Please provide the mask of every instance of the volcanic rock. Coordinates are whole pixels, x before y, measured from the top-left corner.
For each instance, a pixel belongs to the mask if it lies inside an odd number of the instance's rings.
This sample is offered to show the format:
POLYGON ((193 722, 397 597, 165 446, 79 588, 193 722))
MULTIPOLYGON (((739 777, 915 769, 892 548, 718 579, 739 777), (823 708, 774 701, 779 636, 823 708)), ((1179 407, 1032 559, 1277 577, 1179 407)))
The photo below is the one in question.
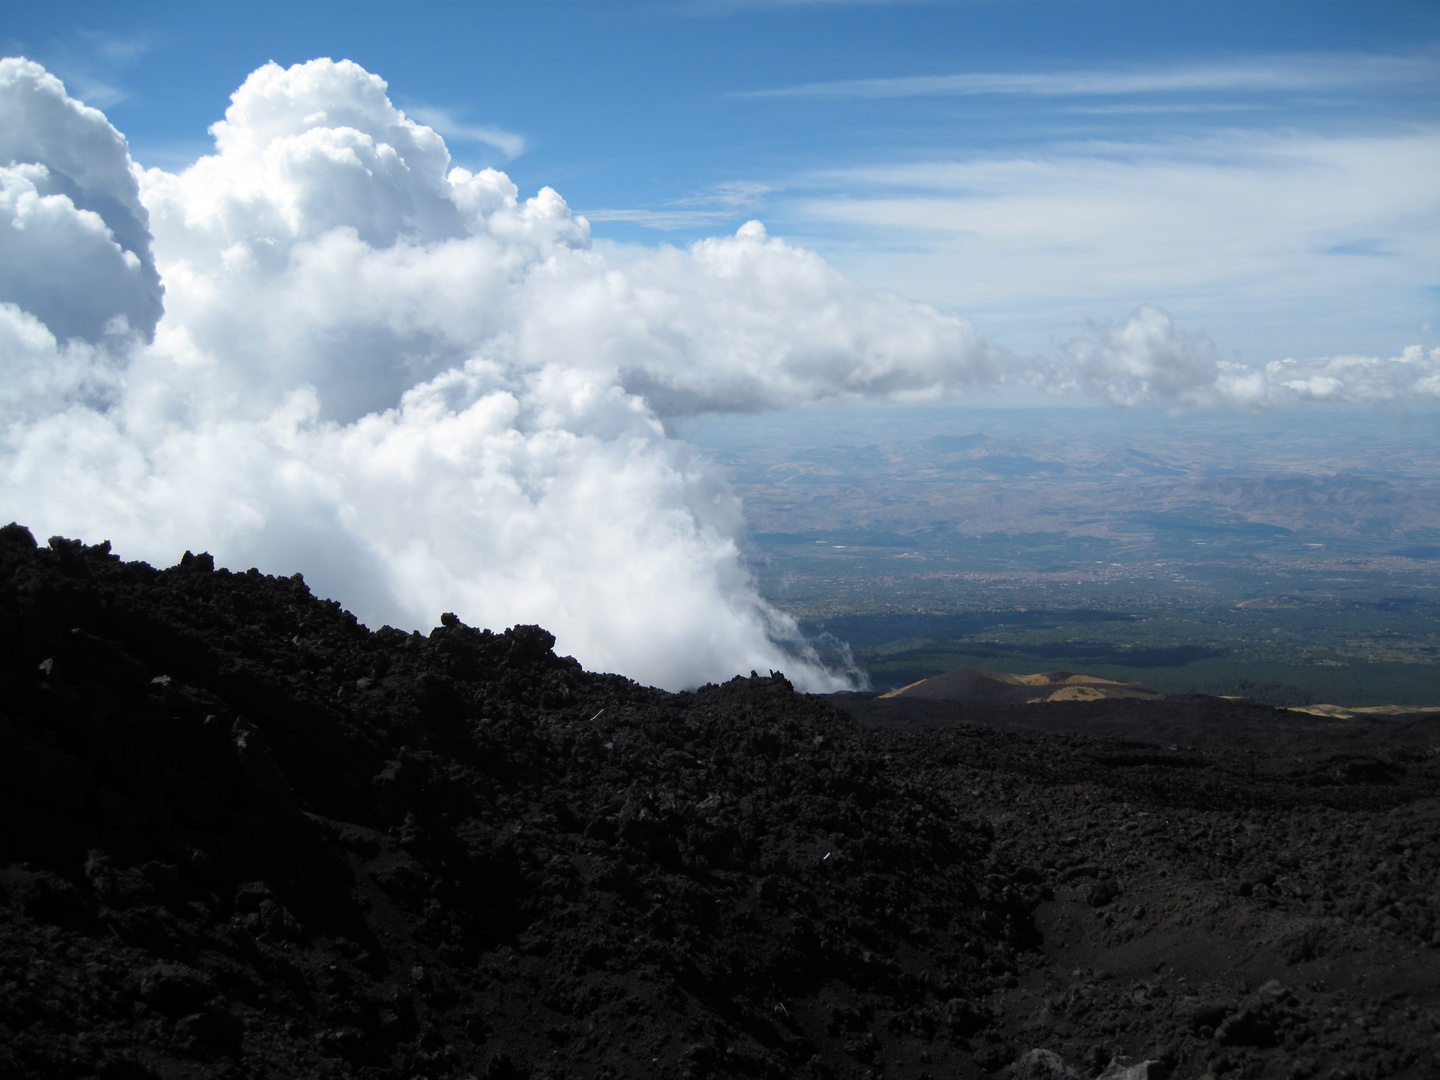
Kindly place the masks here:
POLYGON ((1044 1050, 1074 1076, 1434 1076, 1440 1025, 1438 734, 1435 719, 1350 722, 1209 699, 1117 700, 955 710, 953 703, 810 698, 773 673, 675 695, 582 669, 538 626, 477 631, 448 613, 428 635, 369 629, 295 577, 229 572, 202 554, 163 571, 60 537, 42 547, 16 525, 0 530, 0 1074, 9 1077, 975 1077, 1023 1074, 1044 1050), (1023 730, 1026 715, 1043 714, 1091 734, 1023 730), (1185 734, 1183 743, 1147 741, 1149 731, 1185 734))
POLYGON ((1079 1075, 1073 1070, 1055 1053, 1042 1049, 1033 1049, 1016 1060, 1012 1068, 1013 1080, 1080 1080, 1079 1075))

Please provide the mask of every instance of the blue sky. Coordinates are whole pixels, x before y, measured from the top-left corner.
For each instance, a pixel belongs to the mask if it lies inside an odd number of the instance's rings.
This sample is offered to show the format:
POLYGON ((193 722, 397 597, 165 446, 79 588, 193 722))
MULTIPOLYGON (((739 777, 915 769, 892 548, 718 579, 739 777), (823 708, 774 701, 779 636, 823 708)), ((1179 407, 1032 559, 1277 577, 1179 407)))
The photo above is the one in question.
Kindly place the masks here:
POLYGON ((1391 356, 1408 344, 1436 345, 1440 288, 1440 7, 1432 3, 1017 2, 541 3, 522 4, 8 3, 0 37, 5 52, 37 58, 126 133, 139 162, 175 169, 209 149, 207 132, 247 74, 269 59, 287 65, 319 56, 352 59, 388 80, 394 101, 443 132, 458 164, 502 167, 526 195, 549 183, 591 221, 597 239, 652 245, 730 232, 750 217, 821 254, 851 277, 970 317, 991 338, 1017 350, 1043 352, 1092 321, 1120 320, 1142 302, 1166 308, 1181 326, 1210 333, 1224 356, 1248 363, 1345 353, 1391 356))

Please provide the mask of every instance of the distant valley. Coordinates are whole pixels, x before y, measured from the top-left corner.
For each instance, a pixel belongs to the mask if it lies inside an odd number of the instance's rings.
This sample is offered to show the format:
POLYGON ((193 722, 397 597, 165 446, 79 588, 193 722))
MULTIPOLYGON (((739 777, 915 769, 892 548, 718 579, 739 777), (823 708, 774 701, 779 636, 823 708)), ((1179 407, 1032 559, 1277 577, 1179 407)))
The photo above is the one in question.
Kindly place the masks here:
POLYGON ((1440 698, 1440 416, 1383 417, 1323 410, 1266 417, 1140 415, 1104 410, 959 410, 930 407, 902 415, 878 410, 828 413, 712 422, 689 433, 725 470, 746 504, 752 562, 765 597, 801 619, 807 631, 834 651, 831 661, 865 670, 876 689, 892 689, 960 667, 997 668, 1026 675, 1062 667, 1148 683, 1163 691, 1244 694, 1278 705, 1432 705, 1440 698))

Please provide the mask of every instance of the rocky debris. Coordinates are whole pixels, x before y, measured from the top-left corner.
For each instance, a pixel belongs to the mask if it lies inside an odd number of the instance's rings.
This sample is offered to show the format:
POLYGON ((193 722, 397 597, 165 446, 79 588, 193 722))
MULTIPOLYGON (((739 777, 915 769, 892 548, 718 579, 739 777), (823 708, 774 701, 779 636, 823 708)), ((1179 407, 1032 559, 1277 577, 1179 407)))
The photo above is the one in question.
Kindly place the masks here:
POLYGON ((1061 1057, 1051 1051, 1037 1048, 1029 1051, 1016 1060, 1011 1069, 1014 1080, 1082 1080, 1074 1070, 1067 1066, 1061 1057))
MULTIPOLYGON (((1017 1059, 1012 1068, 1013 1080, 1081 1080, 1081 1075, 1067 1065, 1059 1055, 1045 1049, 1033 1049, 1017 1059)), ((1163 1080, 1167 1074, 1162 1064, 1154 1059, 1132 1064, 1128 1058, 1121 1056, 1112 1059, 1096 1076, 1096 1080, 1163 1080)))
POLYGON ((1133 1063, 1126 1057, 1113 1058, 1095 1080, 1163 1080, 1167 1073, 1162 1063, 1155 1060, 1149 1060, 1133 1063))
MULTIPOLYGON (((1045 1075, 1086 1077, 1434 1076, 1440 1017, 1438 742, 1411 733, 1364 741, 1308 737, 1301 754, 1282 732, 1275 751, 1224 738, 1175 744, 989 728, 980 724, 870 728, 771 674, 673 695, 581 669, 538 627, 475 631, 448 613, 428 636, 367 628, 293 578, 221 570, 203 553, 162 571, 59 537, 40 548, 24 528, 0 529, 0 1075, 24 1077, 950 1077, 1045 1075)), ((1149 709, 1156 725, 1202 724, 1242 706, 1166 700, 1046 704, 1037 709, 1149 709)))

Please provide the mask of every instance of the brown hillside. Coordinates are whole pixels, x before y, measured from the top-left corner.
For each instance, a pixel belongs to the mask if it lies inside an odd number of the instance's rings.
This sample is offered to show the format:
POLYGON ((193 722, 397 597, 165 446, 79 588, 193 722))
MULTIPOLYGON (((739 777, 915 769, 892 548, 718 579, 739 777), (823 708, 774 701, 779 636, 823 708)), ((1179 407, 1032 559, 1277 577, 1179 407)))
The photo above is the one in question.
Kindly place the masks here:
POLYGON ((1122 698, 1155 700, 1165 696, 1144 684, 1064 671, 1027 675, 1019 675, 991 670, 964 668, 915 683, 881 696, 888 699, 902 697, 933 701, 948 701, 990 704, 1022 704, 1061 701, 1103 700, 1122 698))

